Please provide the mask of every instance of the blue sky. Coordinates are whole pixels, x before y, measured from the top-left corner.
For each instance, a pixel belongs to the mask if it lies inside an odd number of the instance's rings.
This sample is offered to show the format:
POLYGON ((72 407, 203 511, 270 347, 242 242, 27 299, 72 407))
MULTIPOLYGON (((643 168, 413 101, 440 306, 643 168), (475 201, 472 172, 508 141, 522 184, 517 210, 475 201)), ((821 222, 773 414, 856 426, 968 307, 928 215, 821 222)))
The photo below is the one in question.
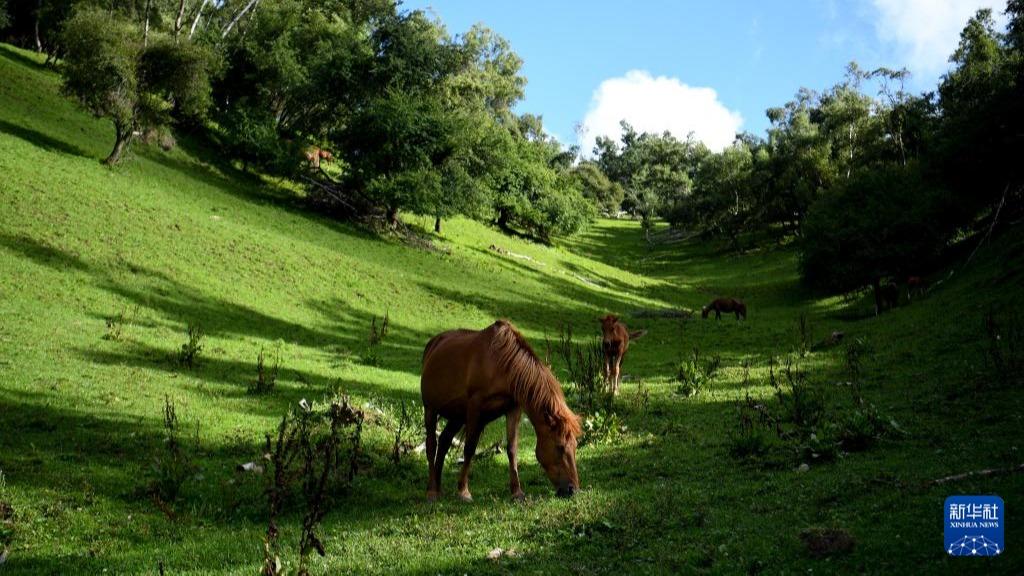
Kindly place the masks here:
POLYGON ((714 148, 725 145, 736 128, 762 134, 768 125, 764 109, 787 102, 801 85, 820 90, 841 80, 845 65, 853 59, 866 68, 907 66, 914 74, 910 87, 918 91, 933 88, 966 20, 980 5, 1002 9, 1002 0, 790 0, 775 2, 638 0, 633 2, 548 0, 408 0, 403 6, 409 9, 427 9, 441 19, 453 35, 480 21, 507 38, 524 61, 523 74, 529 79, 526 96, 518 111, 543 115, 547 129, 568 145, 580 139, 575 127, 584 122, 583 144, 586 149, 597 133, 614 132, 622 115, 643 130, 669 130, 681 136, 691 131, 714 148))

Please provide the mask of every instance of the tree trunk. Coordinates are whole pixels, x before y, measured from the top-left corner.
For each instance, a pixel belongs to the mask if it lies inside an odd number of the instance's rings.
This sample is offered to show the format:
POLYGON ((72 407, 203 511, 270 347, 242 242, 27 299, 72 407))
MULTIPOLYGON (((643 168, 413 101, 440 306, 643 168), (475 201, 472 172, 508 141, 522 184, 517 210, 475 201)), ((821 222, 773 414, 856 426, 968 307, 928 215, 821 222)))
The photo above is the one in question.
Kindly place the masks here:
POLYGON ((148 38, 150 23, 149 14, 150 16, 150 10, 151 0, 147 0, 144 17, 144 25, 143 44, 145 48, 148 44, 148 38))
POLYGON ((113 165, 119 162, 123 153, 127 149, 132 137, 132 130, 130 129, 124 130, 118 129, 114 146, 112 151, 108 157, 102 162, 107 165, 113 165))
POLYGON ((505 208, 500 208, 499 211, 499 216, 497 222, 498 227, 503 231, 508 231, 509 229, 508 223, 510 218, 509 211, 505 208))
POLYGON ((398 208, 392 207, 387 208, 386 218, 389 228, 393 230, 397 229, 399 224, 398 215, 398 208))
POLYGON ((259 0, 250 0, 250 2, 237 13, 224 29, 222 33, 222 39, 226 37, 231 30, 243 16, 259 2, 259 0))
POLYGON ((203 0, 197 12, 194 20, 191 26, 189 34, 189 39, 191 39, 195 32, 202 15, 202 13, 209 0, 203 0))
POLYGON ((179 0, 179 8, 177 16, 174 27, 174 35, 175 41, 177 44, 179 37, 180 33, 183 26, 183 22, 186 5, 185 0, 179 0))
POLYGON ((434 227, 434 232, 438 234, 442 233, 441 232, 441 217, 436 215, 434 227))
POLYGON ((875 303, 875 315, 878 316, 881 310, 881 285, 880 278, 875 278, 873 281, 873 288, 875 303))
POLYGON ((34 37, 37 53, 42 53, 43 49, 40 34, 40 21, 43 4, 43 0, 38 0, 34 23, 34 37))

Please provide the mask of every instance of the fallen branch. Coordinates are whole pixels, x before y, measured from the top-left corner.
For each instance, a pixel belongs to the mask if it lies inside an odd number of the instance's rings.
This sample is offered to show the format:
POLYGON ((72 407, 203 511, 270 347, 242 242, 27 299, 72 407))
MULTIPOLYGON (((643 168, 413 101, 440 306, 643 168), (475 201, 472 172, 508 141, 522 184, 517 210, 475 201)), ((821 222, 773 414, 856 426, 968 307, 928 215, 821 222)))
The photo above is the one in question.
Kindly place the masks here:
POLYGON ((336 190, 329 186, 313 178, 306 176, 300 176, 303 180, 317 187, 322 192, 331 199, 347 208, 354 214, 359 214, 361 211, 348 199, 336 190))
POLYGON ((638 309, 640 310, 635 310, 630 313, 634 318, 688 318, 692 316, 692 312, 687 310, 665 309, 638 309))
POLYGON ((1010 187, 1007 185, 1004 190, 1001 200, 994 215, 989 228, 987 232, 974 249, 965 262, 963 267, 967 266, 980 248, 992 234, 997 224, 1002 209, 1005 204, 1007 195, 1010 187))
POLYGON ((598 287, 602 287, 603 285, 597 281, 591 280, 585 277, 575 273, 571 273, 575 278, 588 285, 598 287))
POLYGON ((995 469, 986 469, 966 472, 933 480, 928 483, 930 485, 936 485, 960 480, 972 477, 981 476, 995 476, 1015 473, 1024 472, 1024 463, 1015 467, 995 469))

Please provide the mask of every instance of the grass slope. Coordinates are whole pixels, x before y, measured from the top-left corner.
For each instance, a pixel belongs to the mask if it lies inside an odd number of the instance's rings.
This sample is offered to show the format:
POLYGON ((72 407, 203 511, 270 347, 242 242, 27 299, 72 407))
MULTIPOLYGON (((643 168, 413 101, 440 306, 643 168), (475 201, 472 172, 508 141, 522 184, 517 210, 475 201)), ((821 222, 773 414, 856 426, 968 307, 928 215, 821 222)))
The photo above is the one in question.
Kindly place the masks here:
MULTIPOLYGON (((112 140, 112 128, 81 113, 58 94, 58 78, 33 55, 0 45, 0 472, 0 497, 15 509, 7 574, 153 573, 161 561, 169 574, 253 574, 258 571, 265 520, 260 478, 236 475, 234 465, 252 458, 289 404, 341 390, 374 405, 418 400, 418 366, 423 343, 435 332, 455 327, 484 327, 498 317, 511 318, 541 350, 543 338, 570 322, 580 334, 597 333, 597 315, 648 308, 697 307, 718 293, 742 296, 751 306, 748 322, 626 318, 650 333, 632 348, 623 371, 631 376, 616 408, 629 430, 615 442, 583 447, 578 465, 585 490, 572 501, 557 500, 533 459, 531 430, 524 425, 522 477, 530 498, 522 505, 508 501, 505 457, 482 461, 473 468, 474 504, 424 502, 426 464, 410 454, 398 467, 386 461, 387 431, 368 428, 370 463, 324 521, 328 557, 313 562, 317 573, 681 573, 794 572, 953 573, 964 564, 942 554, 942 501, 950 493, 998 493, 1015 515, 1024 487, 1021 475, 971 479, 932 488, 925 481, 957 472, 1020 463, 1022 401, 1016 391, 992 385, 982 391, 981 314, 991 302, 1021 297, 1021 235, 1013 232, 919 302, 874 319, 862 316, 869 303, 817 298, 798 289, 794 252, 780 247, 735 258, 698 243, 649 248, 634 222, 601 221, 579 237, 553 249, 506 237, 487 227, 461 219, 446 223, 440 253, 412 249, 305 212, 278 186, 236 173, 204 152, 136 147, 130 161, 112 170, 98 164, 112 140), (805 310, 819 338, 836 329, 867 341, 866 394, 907 433, 809 471, 744 464, 728 455, 729 436, 737 429, 736 400, 772 394, 762 381, 768 356, 790 352, 797 344, 795 319, 805 310), (170 520, 143 495, 153 458, 161 448, 161 412, 165 397, 173 398, 195 448, 200 473, 188 482, 176 519, 170 520), (725 369, 711 391, 690 399, 674 394, 674 366, 693 347, 722 354, 725 369), (809 557, 797 535, 808 527, 839 527, 857 539, 853 552, 824 561, 809 557), (273 396, 247 395, 260 348, 280 351, 282 373, 273 396), (377 367, 362 364, 371 318, 389 313, 392 327, 377 367), (189 371, 173 361, 191 322, 207 332, 200 366, 189 371), (105 339, 107 319, 125 310, 129 321, 120 340, 105 339), (484 557, 494 547, 517 550, 518 557, 493 563, 484 557), (743 387, 740 362, 752 362, 752 384, 743 387), (640 379, 651 393, 645 409, 636 390, 640 379), (503 256, 488 248, 494 244, 531 259, 503 256)), ((841 349, 811 354, 804 363, 831 403, 841 401, 841 349)), ((991 573, 1024 572, 1024 535, 1010 525, 1005 556, 985 563, 991 573)), ((298 514, 283 524, 287 546, 295 547, 298 514)), ((500 421, 487 430, 484 444, 501 438, 500 421)), ((453 490, 455 465, 448 465, 444 488, 453 490)))

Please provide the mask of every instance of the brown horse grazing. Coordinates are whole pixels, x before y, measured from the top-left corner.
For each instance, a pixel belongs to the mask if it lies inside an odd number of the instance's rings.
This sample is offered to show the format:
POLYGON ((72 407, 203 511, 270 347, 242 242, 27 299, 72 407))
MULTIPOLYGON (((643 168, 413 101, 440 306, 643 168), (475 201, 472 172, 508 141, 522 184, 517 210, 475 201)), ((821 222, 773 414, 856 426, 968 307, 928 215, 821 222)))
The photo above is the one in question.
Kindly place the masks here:
POLYGON ((598 320, 601 322, 603 335, 602 342, 602 348, 604 356, 604 373, 606 381, 611 384, 613 395, 617 395, 621 380, 620 365, 628 349, 630 340, 636 340, 646 334, 646 330, 629 332, 624 324, 620 322, 617 316, 610 314, 598 320))
POLYGON ((747 317, 747 306, 740 300, 732 298, 718 298, 702 308, 702 318, 706 319, 711 311, 715 312, 716 319, 721 320, 721 312, 730 313, 735 313, 737 321, 742 317, 745 321, 747 317))
POLYGON ((547 366, 539 359, 523 336, 507 321, 500 320, 483 330, 455 330, 442 333, 432 338, 424 350, 421 389, 425 415, 426 451, 429 468, 427 499, 432 502, 439 497, 443 465, 454 436, 465 426, 464 461, 458 483, 458 497, 465 501, 472 500, 468 485, 469 471, 480 435, 485 426, 502 415, 506 417, 507 447, 510 469, 510 486, 513 498, 524 498, 518 475, 518 432, 521 415, 524 410, 535 428, 537 438, 536 457, 560 496, 569 497, 580 487, 575 458, 577 439, 581 432, 579 419, 566 404, 560 384, 547 366), (438 417, 444 417, 447 422, 438 442, 436 432, 438 417))

